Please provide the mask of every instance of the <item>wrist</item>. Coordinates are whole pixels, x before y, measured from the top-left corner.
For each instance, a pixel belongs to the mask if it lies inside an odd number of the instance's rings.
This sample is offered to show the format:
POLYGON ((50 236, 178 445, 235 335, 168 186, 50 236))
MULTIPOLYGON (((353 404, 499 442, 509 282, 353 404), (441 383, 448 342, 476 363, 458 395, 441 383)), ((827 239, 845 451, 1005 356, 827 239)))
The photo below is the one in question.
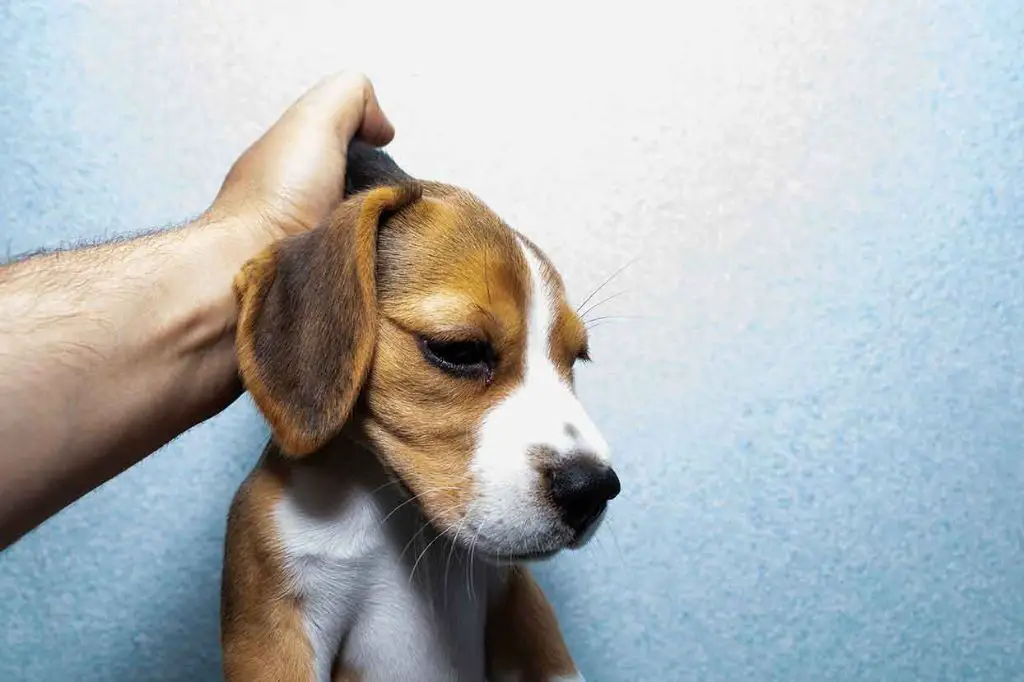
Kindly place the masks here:
POLYGON ((232 278, 248 260, 258 255, 265 249, 283 236, 271 227, 268 220, 257 215, 219 214, 212 209, 184 227, 188 241, 194 243, 196 248, 207 252, 209 256, 221 263, 222 269, 228 269, 232 278))
MULTIPOLYGON (((233 285, 234 277, 248 259, 257 254, 265 246, 255 236, 232 221, 214 220, 205 215, 166 236, 167 240, 160 249, 165 266, 165 283, 162 287, 167 293, 159 307, 165 317, 160 326, 163 330, 161 344, 177 359, 192 367, 219 367, 234 375, 234 339, 237 316, 237 304, 233 285)), ((208 391, 212 388, 203 381, 198 381, 197 389, 208 391)), ((216 383, 228 377, 207 376, 216 383)))
POLYGON ((197 381, 192 386, 211 400, 210 413, 218 411, 236 397, 241 388, 238 380, 235 342, 238 314, 234 280, 246 262, 257 256, 277 240, 264 221, 235 215, 224 216, 208 211, 194 221, 185 225, 179 232, 176 251, 183 267, 176 269, 175 299, 180 305, 169 330, 174 340, 171 345, 180 357, 189 359, 189 365, 206 367, 212 372, 201 372, 205 380, 197 381))

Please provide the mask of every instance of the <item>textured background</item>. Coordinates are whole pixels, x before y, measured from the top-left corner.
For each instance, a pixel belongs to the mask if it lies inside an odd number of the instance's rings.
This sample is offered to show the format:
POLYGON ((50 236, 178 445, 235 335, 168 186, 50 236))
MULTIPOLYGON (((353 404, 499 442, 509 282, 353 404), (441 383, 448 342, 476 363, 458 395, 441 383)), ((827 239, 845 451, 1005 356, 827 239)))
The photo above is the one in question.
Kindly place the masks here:
MULTIPOLYGON (((638 258, 610 287, 606 314, 628 317, 599 327, 580 390, 615 448, 625 490, 597 543, 540 571, 589 680, 1024 680, 1024 348, 1024 12, 1018 0, 842 0, 587 3, 371 2, 88 2, 0 0, 0 247, 13 252, 182 221, 205 208, 230 163, 297 95, 326 72, 344 66, 368 71, 400 133, 392 151, 413 174, 467 185, 544 246, 561 266, 577 301, 622 264, 638 258)), ((223 520, 230 496, 262 446, 267 431, 245 399, 65 512, 0 557, 0 680, 191 681, 218 678, 217 603, 223 520)))

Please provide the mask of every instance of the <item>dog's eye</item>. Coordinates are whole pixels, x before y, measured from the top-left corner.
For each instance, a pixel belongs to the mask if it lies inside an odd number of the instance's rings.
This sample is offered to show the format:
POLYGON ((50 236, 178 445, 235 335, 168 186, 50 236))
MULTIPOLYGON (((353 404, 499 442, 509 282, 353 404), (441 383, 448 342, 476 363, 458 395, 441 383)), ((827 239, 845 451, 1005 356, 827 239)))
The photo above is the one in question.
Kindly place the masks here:
POLYGON ((495 363, 495 354, 490 344, 484 341, 471 340, 467 341, 444 341, 425 339, 420 343, 425 357, 431 364, 451 374, 462 377, 490 377, 495 363))
POLYGON ((577 362, 590 362, 591 358, 589 348, 585 347, 578 351, 574 359, 574 364, 577 362))

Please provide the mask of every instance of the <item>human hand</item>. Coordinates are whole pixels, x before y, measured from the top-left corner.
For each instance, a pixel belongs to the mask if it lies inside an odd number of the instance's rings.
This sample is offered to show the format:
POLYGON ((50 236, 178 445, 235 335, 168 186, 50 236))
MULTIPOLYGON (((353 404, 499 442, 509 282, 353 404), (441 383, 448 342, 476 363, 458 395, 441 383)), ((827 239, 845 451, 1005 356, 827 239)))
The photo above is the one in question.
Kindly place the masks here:
POLYGON ((352 72, 341 72, 324 79, 298 99, 271 128, 242 154, 229 171, 207 215, 214 221, 235 226, 256 238, 257 248, 283 237, 314 228, 342 199, 347 148, 351 139, 357 135, 371 144, 383 146, 392 140, 395 130, 381 109, 370 81, 363 75, 352 72))

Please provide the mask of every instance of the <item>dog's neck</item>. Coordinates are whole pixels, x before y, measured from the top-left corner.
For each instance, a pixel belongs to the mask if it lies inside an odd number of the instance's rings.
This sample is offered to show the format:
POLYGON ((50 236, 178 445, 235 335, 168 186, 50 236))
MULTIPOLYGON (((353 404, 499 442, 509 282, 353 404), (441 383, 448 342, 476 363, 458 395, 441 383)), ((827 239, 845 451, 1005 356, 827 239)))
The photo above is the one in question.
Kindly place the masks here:
POLYGON ((403 488, 402 484, 386 470, 373 446, 357 432, 346 430, 332 440, 318 452, 298 460, 291 460, 277 452, 277 456, 291 472, 292 476, 314 476, 322 483, 324 488, 334 491, 347 488, 369 490, 377 492, 383 491, 388 487, 396 488, 399 494, 403 488))
POLYGON ((274 447, 270 455, 271 466, 282 471, 291 502, 302 515, 344 525, 353 533, 358 527, 367 533, 383 533, 385 519, 389 526, 426 523, 422 513, 401 482, 388 472, 370 445, 353 433, 342 433, 318 452, 298 460, 287 458, 274 447), (366 517, 368 526, 352 526, 353 516, 366 517), (372 518, 377 518, 377 526, 368 523, 372 518))

